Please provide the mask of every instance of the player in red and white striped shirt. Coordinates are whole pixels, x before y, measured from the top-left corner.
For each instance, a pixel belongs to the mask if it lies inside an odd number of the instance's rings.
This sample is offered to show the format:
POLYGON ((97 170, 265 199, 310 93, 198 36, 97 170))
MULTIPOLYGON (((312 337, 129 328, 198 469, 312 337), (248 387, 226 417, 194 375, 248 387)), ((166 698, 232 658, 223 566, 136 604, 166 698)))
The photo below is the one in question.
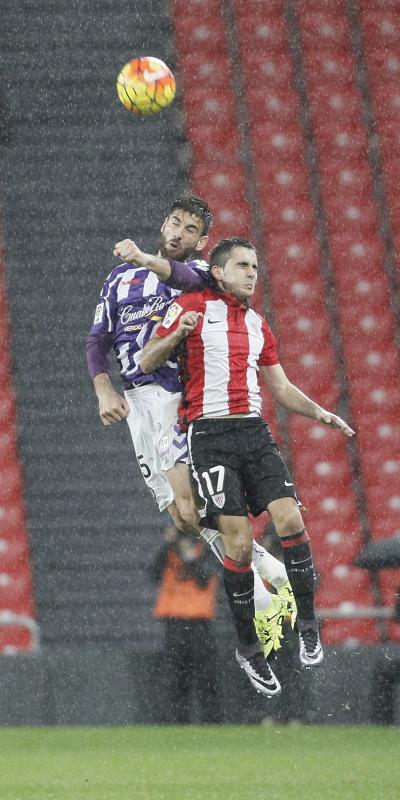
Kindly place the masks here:
POLYGON ((221 241, 213 250, 210 257, 210 268, 215 281, 215 288, 183 295, 171 305, 155 336, 146 346, 141 364, 144 373, 161 365, 178 345, 183 350, 182 361, 183 394, 180 409, 181 423, 189 425, 189 440, 193 474, 207 514, 215 517, 225 545, 224 582, 234 619, 238 637, 237 659, 248 675, 253 685, 261 691, 271 682, 271 671, 263 658, 254 628, 253 574, 251 570, 251 552, 252 536, 248 518, 248 509, 255 516, 267 509, 280 536, 286 569, 297 603, 301 663, 306 666, 321 663, 323 655, 314 608, 314 570, 309 540, 299 508, 292 478, 262 417, 258 374, 262 376, 276 400, 287 409, 339 429, 348 437, 354 433, 344 421, 315 403, 290 382, 279 363, 274 337, 265 320, 247 305, 256 285, 258 267, 256 249, 246 240, 236 238, 221 241))

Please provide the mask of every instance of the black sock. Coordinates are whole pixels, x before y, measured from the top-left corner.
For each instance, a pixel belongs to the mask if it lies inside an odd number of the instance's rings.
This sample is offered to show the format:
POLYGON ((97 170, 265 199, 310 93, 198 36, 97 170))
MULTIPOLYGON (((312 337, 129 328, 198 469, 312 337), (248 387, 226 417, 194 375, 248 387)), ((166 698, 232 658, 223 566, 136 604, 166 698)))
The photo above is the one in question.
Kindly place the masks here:
POLYGON ((297 606, 299 620, 315 620, 314 597, 314 590, 315 578, 311 548, 308 534, 304 530, 292 536, 281 538, 281 544, 283 549, 284 561, 289 580, 294 594, 297 606))
POLYGON ((258 640, 256 633, 253 619, 255 615, 254 600, 254 574, 250 564, 242 565, 225 555, 223 573, 225 589, 234 620, 239 643, 246 647, 257 644, 258 640))

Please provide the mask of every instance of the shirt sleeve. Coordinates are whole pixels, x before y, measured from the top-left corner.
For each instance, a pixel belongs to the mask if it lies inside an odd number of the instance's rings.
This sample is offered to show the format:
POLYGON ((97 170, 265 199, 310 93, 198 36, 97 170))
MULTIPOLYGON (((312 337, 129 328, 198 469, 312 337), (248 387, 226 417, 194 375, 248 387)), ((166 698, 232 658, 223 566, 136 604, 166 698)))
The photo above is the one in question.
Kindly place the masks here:
POLYGON ((112 333, 115 329, 117 310, 117 296, 116 289, 118 281, 118 277, 112 272, 108 277, 103 285, 96 308, 93 323, 90 331, 90 335, 101 333, 112 333))
POLYGON ((168 260, 171 268, 171 276, 164 282, 169 286, 176 289, 186 291, 199 291, 210 285, 210 272, 207 263, 202 261, 197 261, 182 263, 169 258, 168 260))
POLYGON ((162 322, 156 330, 156 335, 162 338, 173 332, 175 332, 179 324, 181 316, 184 312, 192 310, 199 311, 203 311, 202 295, 198 293, 191 293, 182 295, 170 305, 166 314, 162 322))
POLYGON ((273 366, 279 364, 279 359, 276 344, 276 339, 267 323, 264 319, 262 328, 264 339, 264 344, 259 359, 259 366, 273 366))

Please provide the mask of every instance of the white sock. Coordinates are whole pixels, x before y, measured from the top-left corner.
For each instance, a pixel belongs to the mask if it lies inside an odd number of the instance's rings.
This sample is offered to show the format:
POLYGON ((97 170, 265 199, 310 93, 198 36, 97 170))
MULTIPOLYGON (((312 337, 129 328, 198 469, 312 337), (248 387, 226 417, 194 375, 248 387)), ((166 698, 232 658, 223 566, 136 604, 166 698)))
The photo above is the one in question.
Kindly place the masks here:
POLYGON ((254 604, 256 612, 265 610, 270 606, 272 601, 272 597, 266 588, 261 578, 258 574, 253 567, 254 577, 254 604))
POLYGON ((281 562, 269 553, 253 539, 253 564, 255 569, 261 577, 262 579, 266 580, 277 589, 284 585, 288 580, 286 569, 283 563, 281 562))
MULTIPOLYGON (((252 565, 254 574, 254 599, 255 611, 263 611, 271 605, 272 600, 271 595, 266 588, 260 575, 253 561, 252 565)), ((225 552, 223 541, 220 533, 212 529, 204 528, 200 531, 200 535, 205 539, 220 562, 223 563, 225 552)), ((253 541, 253 560, 254 558, 254 546, 256 545, 258 553, 262 553, 268 555, 265 550, 253 541)), ((269 570, 266 579, 272 583, 269 577, 271 570, 269 570)), ((274 562, 278 560, 271 558, 274 562)), ((280 567, 280 562, 277 562, 280 567)))

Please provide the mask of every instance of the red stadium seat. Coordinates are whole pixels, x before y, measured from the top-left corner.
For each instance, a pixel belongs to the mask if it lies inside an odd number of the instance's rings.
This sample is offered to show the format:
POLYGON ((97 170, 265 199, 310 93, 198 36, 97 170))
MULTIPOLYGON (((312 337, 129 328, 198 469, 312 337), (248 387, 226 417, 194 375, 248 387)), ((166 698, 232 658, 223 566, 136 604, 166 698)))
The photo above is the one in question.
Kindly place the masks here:
POLYGON ((260 208, 263 219, 263 224, 268 232, 279 233, 289 230, 297 236, 311 235, 315 229, 315 217, 314 208, 311 201, 307 200, 292 202, 283 201, 279 202, 278 198, 273 198, 270 193, 264 194, 260 196, 260 208))
POLYGON ((199 124, 190 128, 189 135, 195 158, 206 163, 211 160, 215 162, 228 163, 236 160, 239 148, 239 139, 238 132, 227 127, 222 126, 218 127, 211 127, 206 124, 199 124))
POLYGON ((383 604, 389 606, 395 606, 397 599, 397 595, 400 594, 400 568, 395 569, 384 569, 379 572, 379 588, 382 594, 383 604))
POLYGON ((303 45, 305 49, 314 48, 322 50, 326 49, 331 51, 338 52, 345 50, 350 46, 350 36, 349 27, 346 15, 332 15, 326 10, 320 11, 310 11, 305 14, 301 15, 299 20, 303 45))
POLYGON ((342 123, 348 125, 352 126, 360 121, 362 110, 360 97, 359 93, 352 88, 335 90, 330 87, 314 85, 310 91, 309 96, 311 108, 314 118, 321 118, 325 121, 332 120, 335 124, 339 116, 342 123))
POLYGON ((188 16, 200 18, 211 18, 215 16, 218 17, 222 15, 223 5, 222 0, 172 0, 173 11, 173 15, 183 17, 188 16))
POLYGON ((299 201, 302 201, 309 198, 310 194, 309 178, 305 169, 301 167, 296 167, 280 168, 273 164, 265 163, 267 164, 257 164, 257 173, 256 177, 259 195, 262 200, 267 206, 268 202, 281 204, 285 200, 288 204, 299 201))
POLYGON ((319 272, 320 254, 319 244, 314 237, 295 237, 289 232, 285 233, 269 237, 267 251, 268 263, 273 266, 285 276, 289 275, 294 280, 312 280, 316 272, 319 272))
POLYGON ((208 54, 212 56, 217 52, 221 54, 226 52, 226 33, 225 24, 222 18, 215 16, 208 18, 190 15, 184 16, 177 14, 174 18, 176 43, 178 52, 184 54, 190 54, 198 48, 201 49, 203 55, 208 54))
POLYGON ((201 197, 203 195, 208 197, 212 208, 225 202, 227 199, 243 203, 246 194, 245 185, 245 175, 242 167, 238 164, 220 165, 213 164, 195 163, 192 169, 192 184, 201 197))
POLYGON ((368 154, 367 141, 365 133, 359 126, 348 126, 339 122, 327 124, 322 116, 316 122, 316 135, 317 145, 323 165, 335 162, 340 163, 350 159, 364 164, 368 154))
POLYGON ((383 264, 384 254, 384 248, 382 239, 378 235, 368 239, 362 236, 355 234, 341 234, 332 235, 329 242, 332 259, 335 270, 343 269, 354 275, 359 275, 360 279, 364 277, 370 279, 375 279, 377 269, 376 264, 383 264))
POLYGON ((307 81, 310 87, 317 86, 329 86, 338 91, 340 87, 355 87, 355 65, 352 55, 345 53, 335 52, 323 49, 319 47, 309 47, 304 54, 307 81))
POLYGON ((317 608, 324 607, 341 606, 342 603, 353 603, 357 605, 373 605, 372 597, 370 593, 370 577, 367 571, 359 569, 343 563, 333 565, 329 572, 324 574, 320 588, 317 589, 316 598, 317 608))
POLYGON ((400 48, 400 21, 398 13, 384 10, 380 11, 367 11, 363 13, 362 22, 363 32, 367 45, 386 47, 389 52, 394 48, 400 48))
POLYGON ((397 380, 400 370, 398 353, 394 343, 386 347, 374 348, 365 348, 365 344, 361 341, 354 339, 345 343, 345 363, 348 370, 353 374, 368 375, 374 383, 378 382, 382 380, 385 385, 389 384, 397 380))
POLYGON ((236 102, 235 97, 229 87, 227 87, 221 91, 214 91, 211 96, 208 87, 198 87, 191 90, 189 94, 185 95, 184 104, 185 115, 190 126, 194 128, 200 119, 202 124, 207 124, 211 126, 220 127, 222 118, 224 121, 224 125, 233 128, 237 125, 236 108, 236 102))
POLYGON ((179 53, 179 60, 181 68, 180 73, 180 79, 185 91, 183 95, 184 101, 188 98, 193 88, 198 86, 212 94, 216 89, 216 75, 217 77, 217 88, 225 91, 231 89, 231 70, 230 63, 227 56, 224 52, 216 52, 211 54, 200 52, 179 53))
POLYGON ((327 217, 328 229, 334 233, 360 234, 364 236, 372 236, 378 231, 378 217, 376 204, 371 200, 364 199, 362 203, 349 203, 341 197, 325 197, 325 206, 327 217))
POLYGON ((400 77, 400 52, 394 52, 393 48, 389 49, 381 46, 369 43, 367 50, 367 58, 369 69, 369 79, 373 82, 376 75, 376 80, 382 83, 386 81, 392 82, 400 77))
POLYGON ((248 14, 238 18, 237 34, 238 34, 239 49, 244 51, 251 49, 259 54, 277 51, 282 51, 286 53, 289 51, 289 40, 287 24, 283 17, 267 17, 263 9, 260 14, 248 14))
POLYGON ((300 167, 304 164, 304 144, 303 135, 298 126, 287 126, 271 125, 266 128, 264 124, 255 124, 251 126, 253 146, 256 162, 256 167, 258 162, 269 161, 274 161, 277 166, 282 166, 292 165, 300 167))
POLYGON ((259 16, 262 14, 269 19, 281 18, 282 12, 282 0, 268 0, 266 7, 265 0, 235 0, 234 3, 235 16, 239 19, 250 16, 255 17, 259 16))
POLYGON ((379 126, 380 122, 391 121, 398 124, 400 117, 400 90, 398 80, 384 83, 384 92, 382 92, 382 85, 380 81, 377 85, 376 90, 372 94, 374 114, 379 126))
MULTIPOLYGON (((371 644, 379 643, 379 634, 376 620, 372 618, 349 618, 340 619, 328 619, 323 623, 321 635, 323 643, 327 645, 346 644, 358 645, 356 643, 371 644)), ((370 606, 374 605, 371 598, 370 606)))
POLYGON ((362 198, 371 197, 372 187, 371 171, 369 165, 356 164, 347 166, 333 162, 326 165, 325 169, 320 171, 320 178, 324 196, 341 196, 346 202, 358 201, 362 198))
POLYGON ((366 314, 361 310, 354 306, 349 305, 338 309, 342 327, 342 333, 344 338, 349 337, 349 341, 356 336, 362 336, 364 340, 366 347, 378 347, 388 342, 392 342, 395 334, 393 317, 390 311, 386 311, 366 314))
POLYGON ((258 85, 253 86, 250 84, 247 95, 247 102, 249 114, 254 123, 261 123, 265 125, 273 124, 290 125, 298 123, 299 119, 299 104, 298 97, 291 88, 280 88, 278 89, 262 87, 258 85))
POLYGON ((269 90, 284 88, 293 84, 293 69, 292 62, 288 53, 272 52, 255 52, 254 47, 248 50, 242 50, 241 55, 241 60, 248 91, 252 85, 259 86, 261 81, 268 85, 269 90))

